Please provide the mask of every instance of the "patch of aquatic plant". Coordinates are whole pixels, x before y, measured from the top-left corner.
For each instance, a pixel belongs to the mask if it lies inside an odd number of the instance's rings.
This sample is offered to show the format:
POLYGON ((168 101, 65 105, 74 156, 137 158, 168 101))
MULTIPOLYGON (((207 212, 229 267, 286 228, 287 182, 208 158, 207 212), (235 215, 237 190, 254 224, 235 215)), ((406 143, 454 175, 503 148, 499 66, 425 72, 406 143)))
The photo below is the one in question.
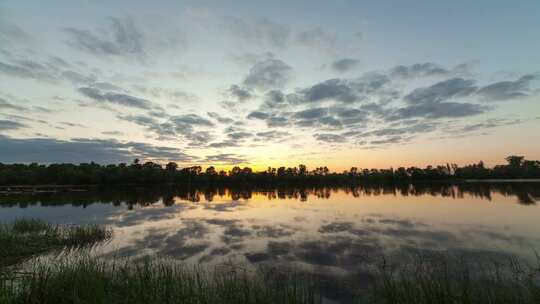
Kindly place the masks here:
POLYGON ((111 239, 112 231, 104 226, 96 225, 82 225, 78 226, 50 224, 40 220, 34 219, 19 219, 7 224, 0 225, 0 263, 0 267, 13 265, 33 256, 45 253, 51 250, 67 247, 75 247, 91 245, 111 239))
POLYGON ((419 254, 407 261, 400 260, 399 264, 384 262, 380 267, 375 282, 372 299, 372 303, 397 304, 420 304, 424 303, 461 304, 469 303, 473 304, 522 303, 540 303, 540 258, 535 266, 513 257, 501 257, 495 258, 487 256, 483 258, 477 257, 473 259, 445 254, 430 253, 428 254, 419 254))
POLYGON ((224 265, 217 267, 187 266, 172 260, 160 258, 146 258, 139 260, 113 258, 109 260, 83 255, 74 258, 38 259, 28 272, 9 282, 4 281, 0 293, 5 303, 41 303, 45 304, 80 303, 212 303, 218 304, 281 303, 319 303, 319 298, 313 288, 310 280, 306 277, 292 273, 284 273, 266 270, 248 270, 237 265, 224 265))

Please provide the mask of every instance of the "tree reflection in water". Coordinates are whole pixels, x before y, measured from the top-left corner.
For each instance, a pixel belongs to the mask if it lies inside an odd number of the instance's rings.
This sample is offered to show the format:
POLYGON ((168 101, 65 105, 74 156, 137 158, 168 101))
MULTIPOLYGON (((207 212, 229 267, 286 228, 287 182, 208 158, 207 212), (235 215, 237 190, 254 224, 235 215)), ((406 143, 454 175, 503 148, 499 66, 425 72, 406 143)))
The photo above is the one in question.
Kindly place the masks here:
POLYGON ((64 205, 68 204, 84 207, 96 203, 103 203, 117 205, 125 204, 129 207, 154 205, 162 201, 165 206, 173 205, 178 200, 193 202, 213 202, 217 196, 220 200, 249 200, 255 195, 264 196, 269 200, 292 199, 307 201, 312 197, 319 199, 330 199, 333 193, 343 192, 354 197, 364 197, 385 195, 400 196, 423 196, 427 195, 458 199, 470 196, 490 201, 494 193, 509 197, 515 197, 517 202, 524 205, 535 204, 540 198, 540 183, 530 182, 508 182, 488 183, 482 182, 480 183, 460 183, 454 184, 436 183, 364 184, 347 187, 307 187, 257 188, 226 188, 218 187, 208 188, 154 187, 89 188, 84 191, 66 191, 43 193, 31 193, 5 194, 0 196, 0 207, 9 207, 18 206, 22 208, 39 203, 41 206, 64 205))

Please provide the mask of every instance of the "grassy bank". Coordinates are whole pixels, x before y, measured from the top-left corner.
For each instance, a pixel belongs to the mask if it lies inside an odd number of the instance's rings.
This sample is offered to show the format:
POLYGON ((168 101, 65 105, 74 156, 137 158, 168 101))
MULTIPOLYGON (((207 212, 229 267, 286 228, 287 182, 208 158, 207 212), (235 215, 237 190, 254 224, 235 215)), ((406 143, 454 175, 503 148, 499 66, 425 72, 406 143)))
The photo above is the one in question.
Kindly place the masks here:
POLYGON ((50 224, 40 220, 32 219, 20 219, 8 224, 4 224, 0 225, 0 268, 3 267, 17 264, 24 260, 37 255, 43 254, 50 251, 67 247, 82 247, 104 241, 109 239, 112 234, 111 230, 99 225, 84 225, 80 226, 60 225, 50 224))

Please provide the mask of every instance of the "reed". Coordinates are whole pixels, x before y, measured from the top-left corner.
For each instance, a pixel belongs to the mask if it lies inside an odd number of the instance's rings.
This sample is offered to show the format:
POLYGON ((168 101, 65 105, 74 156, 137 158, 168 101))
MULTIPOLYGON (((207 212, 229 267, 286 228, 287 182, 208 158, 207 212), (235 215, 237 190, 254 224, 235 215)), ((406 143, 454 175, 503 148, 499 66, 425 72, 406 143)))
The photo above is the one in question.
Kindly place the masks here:
POLYGON ((78 226, 70 225, 59 225, 47 223, 43 221, 35 219, 19 219, 7 224, 0 225, 0 260, 0 268, 3 267, 17 264, 28 258, 45 253, 52 250, 68 247, 82 247, 96 244, 110 239, 113 231, 106 227, 98 225, 82 225, 78 226))
POLYGON ((205 303, 234 304, 269 303, 319 303, 319 299, 309 279, 292 273, 281 273, 273 271, 247 270, 239 266, 228 265, 212 268, 197 266, 188 267, 173 260, 158 258, 137 260, 115 258, 106 260, 82 254, 70 259, 56 259, 54 263, 49 259, 36 262, 31 271, 10 284, 4 283, 4 290, 0 292, 5 303, 41 303, 45 304, 82 303, 186 303, 194 304, 205 303))

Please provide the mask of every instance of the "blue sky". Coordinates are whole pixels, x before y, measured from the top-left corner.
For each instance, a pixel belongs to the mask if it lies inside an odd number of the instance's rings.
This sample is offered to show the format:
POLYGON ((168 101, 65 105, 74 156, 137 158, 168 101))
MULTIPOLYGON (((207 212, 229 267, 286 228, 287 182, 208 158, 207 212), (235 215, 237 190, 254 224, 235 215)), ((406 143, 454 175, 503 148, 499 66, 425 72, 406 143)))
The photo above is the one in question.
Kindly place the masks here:
POLYGON ((260 167, 267 165, 325 164, 338 171, 352 166, 377 167, 436 164, 448 161, 464 163, 483 159, 491 164, 502 161, 507 154, 523 154, 530 158, 540 158, 540 139, 537 132, 540 122, 540 3, 533 1, 161 1, 54 1, 4 1, 0 5, 0 162, 78 162, 94 160, 103 163, 129 161, 135 157, 162 162, 171 160, 186 164, 229 166, 239 164, 260 167))

